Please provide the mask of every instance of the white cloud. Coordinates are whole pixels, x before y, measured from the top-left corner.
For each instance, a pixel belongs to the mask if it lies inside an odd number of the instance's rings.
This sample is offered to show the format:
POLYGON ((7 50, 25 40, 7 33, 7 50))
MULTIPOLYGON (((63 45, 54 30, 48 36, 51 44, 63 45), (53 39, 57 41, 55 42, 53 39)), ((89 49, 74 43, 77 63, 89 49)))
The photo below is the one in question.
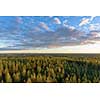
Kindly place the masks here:
POLYGON ((81 22, 80 22, 79 26, 82 26, 88 24, 90 20, 89 18, 82 18, 81 22))
POLYGON ((82 18, 81 22, 80 22, 79 26, 82 26, 90 23, 95 17, 96 16, 92 16, 89 18, 82 18))
POLYGON ((64 20, 63 22, 63 26, 69 28, 70 30, 74 30, 75 28, 75 27, 68 24, 68 20, 64 20))
POLYGON ((50 31, 50 28, 45 24, 47 23, 41 22, 40 22, 39 26, 44 29, 48 31, 50 31))
POLYGON ((97 16, 91 16, 90 21, 91 21, 97 16))
POLYGON ((73 30, 76 28, 73 26, 69 26, 70 29, 73 30))
POLYGON ((61 24, 61 23, 60 19, 56 17, 55 19, 54 17, 54 22, 57 24, 61 24))

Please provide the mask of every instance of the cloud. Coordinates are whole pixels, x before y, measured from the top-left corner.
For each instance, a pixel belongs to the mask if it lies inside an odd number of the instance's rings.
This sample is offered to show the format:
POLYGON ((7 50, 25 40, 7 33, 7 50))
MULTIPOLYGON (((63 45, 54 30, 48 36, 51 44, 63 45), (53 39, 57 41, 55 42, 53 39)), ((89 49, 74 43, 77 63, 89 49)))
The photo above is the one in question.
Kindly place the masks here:
POLYGON ((90 35, 88 37, 89 40, 100 41, 100 31, 90 31, 90 35))
POLYGON ((85 24, 89 23, 90 19, 88 18, 82 18, 82 19, 79 25, 80 26, 87 25, 85 24))
POLYGON ((92 16, 89 18, 82 18, 81 22, 80 22, 79 26, 82 26, 90 23, 95 17, 96 16, 92 16))
POLYGON ((82 37, 81 41, 81 45, 92 44, 94 44, 98 42, 96 41, 100 41, 100 31, 89 31, 91 32, 82 37))
POLYGON ((90 24, 89 29, 90 31, 95 30, 100 30, 100 23, 96 23, 94 24, 90 24))
POLYGON ((63 22, 63 26, 72 30, 76 29, 75 28, 74 26, 70 25, 68 25, 68 20, 64 20, 63 22))
MULTIPOLYGON (((4 33, 7 34, 4 38, 4 34, 1 35, 1 39, 4 41, 2 43, 6 43, 10 44, 4 47, 6 48, 0 48, 0 50, 6 49, 4 50, 11 50, 9 49, 14 50, 31 49, 38 49, 51 48, 49 49, 53 48, 57 48, 67 46, 75 46, 79 45, 94 44, 96 40, 97 41, 100 41, 100 31, 91 31, 91 32, 87 34, 74 28, 68 27, 61 27, 59 28, 53 32, 51 31, 38 32, 34 32, 31 34, 28 33, 24 35, 18 34, 14 35, 16 34, 4 33)), ((3 44, 1 44, 2 47, 3 44)))
POLYGON ((51 45, 48 45, 48 48, 55 48, 65 46, 74 46, 81 45, 94 44, 97 42, 95 41, 100 41, 100 31, 91 31, 91 32, 87 34, 81 31, 75 29, 71 30, 70 28, 59 28, 61 29, 57 29, 56 33, 57 35, 55 37, 55 41, 49 44, 51 45))
MULTIPOLYGON (((33 20, 32 19, 25 22, 22 18, 21 20, 19 16, 17 19, 17 25, 16 22, 14 28, 12 23, 11 29, 9 24, 5 24, 1 30, 0 28, 0 50, 13 50, 30 49, 36 49, 53 48, 57 48, 67 46, 75 46, 82 45, 93 44, 97 42, 95 41, 100 41, 100 24, 98 23, 94 24, 90 24, 90 28, 89 26, 90 32, 88 33, 86 33, 82 31, 77 29, 73 26, 67 24, 67 20, 64 21, 63 24, 59 25, 54 25, 54 27, 57 26, 61 26, 59 27, 55 27, 57 28, 53 31, 50 30, 48 23, 42 22, 42 21, 37 23, 33 25, 33 23, 29 23, 33 20), (6 25, 7 25, 9 26, 7 27, 6 25), (16 34, 13 34, 14 33, 16 34)), ((84 26, 86 23, 90 23, 94 18, 95 17, 91 17, 86 20, 86 18, 83 18, 82 22, 84 26)), ((55 23, 58 24, 60 24, 60 22, 56 19, 55 23)), ((32 21, 35 23, 35 20, 32 21)))
POLYGON ((40 28, 42 28, 46 30, 46 31, 50 31, 50 28, 45 24, 47 23, 41 22, 39 24, 40 28))
POLYGON ((72 27, 60 27, 62 28, 58 28, 55 33, 56 33, 62 36, 69 37, 77 37, 85 33, 83 33, 83 32, 76 29, 72 29, 72 27))
POLYGON ((73 30, 76 28, 73 26, 69 26, 70 29, 73 30))
POLYGON ((91 21, 97 16, 91 16, 90 21, 91 21))
POLYGON ((62 24, 61 23, 60 19, 56 17, 56 18, 53 19, 54 23, 58 24, 62 24))
POLYGON ((80 36, 84 33, 75 29, 71 30, 73 29, 63 27, 61 28, 59 28, 54 32, 49 31, 45 32, 41 32, 43 33, 39 32, 37 34, 37 32, 30 35, 31 34, 27 34, 26 36, 19 38, 20 36, 17 35, 17 41, 13 43, 14 45, 13 47, 15 48, 9 47, 8 46, 8 50, 9 48, 14 49, 16 48, 17 50, 18 48, 21 49, 32 49, 43 48, 41 49, 46 48, 56 48, 64 46, 70 46, 68 45, 72 46, 79 45, 80 43, 80 36))

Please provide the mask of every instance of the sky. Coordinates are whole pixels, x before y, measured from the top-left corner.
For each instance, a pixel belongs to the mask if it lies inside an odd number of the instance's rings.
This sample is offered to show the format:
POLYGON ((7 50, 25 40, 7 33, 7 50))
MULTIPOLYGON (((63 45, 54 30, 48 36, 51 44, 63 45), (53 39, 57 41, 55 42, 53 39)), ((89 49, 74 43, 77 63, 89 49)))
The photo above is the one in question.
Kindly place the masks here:
POLYGON ((44 53, 100 53, 100 16, 0 16, 0 51, 1 53, 10 52, 21 52, 29 53, 27 52, 35 53, 33 52, 39 53, 37 52, 44 53))

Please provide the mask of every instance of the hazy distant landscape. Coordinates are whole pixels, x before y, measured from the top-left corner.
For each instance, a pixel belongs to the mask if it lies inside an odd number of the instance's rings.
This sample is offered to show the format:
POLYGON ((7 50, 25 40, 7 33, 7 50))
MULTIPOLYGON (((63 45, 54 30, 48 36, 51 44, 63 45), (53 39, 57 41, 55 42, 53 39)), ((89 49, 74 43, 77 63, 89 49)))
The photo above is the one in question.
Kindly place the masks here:
POLYGON ((62 56, 69 57, 67 56, 72 57, 99 57, 100 55, 100 53, 0 53, 0 57, 5 56, 3 57, 9 56, 7 57, 12 56, 61 56, 64 57, 62 56))

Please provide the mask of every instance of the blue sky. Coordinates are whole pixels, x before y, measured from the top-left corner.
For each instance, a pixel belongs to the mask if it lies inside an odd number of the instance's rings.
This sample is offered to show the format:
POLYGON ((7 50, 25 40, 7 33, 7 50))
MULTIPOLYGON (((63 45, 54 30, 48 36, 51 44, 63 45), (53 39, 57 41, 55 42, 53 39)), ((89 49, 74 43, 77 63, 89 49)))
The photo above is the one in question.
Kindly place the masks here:
POLYGON ((90 49, 94 47, 95 47, 93 52, 95 52, 100 51, 99 45, 100 45, 99 40, 100 42, 100 17, 98 16, 0 16, 0 48, 1 52, 3 50, 52 50, 56 51, 58 50, 67 52, 67 50, 73 52, 89 52, 90 49))

